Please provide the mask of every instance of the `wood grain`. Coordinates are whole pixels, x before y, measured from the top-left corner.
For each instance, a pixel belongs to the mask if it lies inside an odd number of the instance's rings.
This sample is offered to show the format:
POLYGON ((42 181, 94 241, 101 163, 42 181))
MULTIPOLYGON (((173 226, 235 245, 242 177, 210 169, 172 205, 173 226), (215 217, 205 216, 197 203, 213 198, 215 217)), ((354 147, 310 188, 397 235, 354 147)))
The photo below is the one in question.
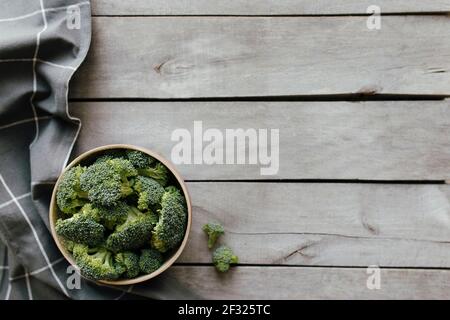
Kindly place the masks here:
POLYGON ((366 285, 368 276, 366 268, 328 268, 288 267, 241 267, 233 269, 227 274, 219 274, 211 267, 206 267, 175 266, 168 270, 168 275, 178 280, 188 289, 202 297, 212 299, 448 299, 450 288, 450 271, 442 270, 381 269, 381 285, 379 290, 369 290, 366 285))
MULTIPOLYGON (((117 0, 97 0, 92 2, 93 12, 94 15, 311 15, 334 14, 365 14, 369 6, 375 4, 373 1, 365 0, 350 0, 345 1, 319 0, 312 1, 306 0, 254 0, 250 2, 245 0, 230 0, 226 1, 210 0, 171 0, 169 4, 166 0, 130 0, 125 2, 117 0)), ((413 1, 409 0, 379 0, 375 3, 381 8, 383 13, 450 12, 450 2, 442 0, 413 1)))
POLYGON ((188 244, 179 261, 187 263, 211 263, 211 254, 206 245, 206 236, 201 229, 204 224, 214 221, 224 224, 226 234, 219 240, 233 248, 243 264, 271 265, 360 266, 376 265, 394 267, 450 267, 450 204, 450 186, 444 185, 325 184, 293 183, 203 183, 188 183, 193 205, 193 226, 188 244))
POLYGON ((186 98, 264 96, 321 95, 351 94, 355 93, 376 94, 450 95, 450 42, 443 40, 450 38, 450 18, 443 16, 385 16, 380 31, 369 30, 366 25, 366 17, 269 17, 262 18, 234 17, 134 17, 94 18, 92 47, 86 62, 77 74, 72 87, 71 98, 186 98))
POLYGON ((184 178, 190 180, 327 179, 397 180, 450 180, 450 110, 448 101, 382 101, 357 103, 341 102, 133 102, 122 102, 72 103, 71 110, 73 115, 81 118, 83 127, 75 149, 75 155, 97 146, 116 143, 128 143, 149 148, 170 159, 172 148, 178 143, 171 141, 172 131, 186 127, 192 134, 194 121, 199 120, 203 122, 203 128, 234 129, 240 128, 279 129, 279 170, 277 175, 261 176, 260 165, 177 165, 184 178))

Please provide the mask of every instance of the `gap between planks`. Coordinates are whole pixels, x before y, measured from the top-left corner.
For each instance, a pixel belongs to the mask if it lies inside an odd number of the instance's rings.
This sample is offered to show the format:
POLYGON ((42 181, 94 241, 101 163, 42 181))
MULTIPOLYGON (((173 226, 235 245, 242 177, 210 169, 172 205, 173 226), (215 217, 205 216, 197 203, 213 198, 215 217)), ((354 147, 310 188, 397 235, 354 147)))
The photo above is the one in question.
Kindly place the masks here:
MULTIPOLYGON (((313 268, 336 269, 366 269, 370 265, 365 266, 359 265, 360 266, 348 265, 308 265, 296 264, 292 265, 276 264, 243 264, 239 263, 232 266, 232 268, 251 268, 255 267, 268 268, 313 268)), ((390 270, 435 270, 450 271, 450 267, 416 267, 394 266, 377 266, 381 269, 390 270)), ((173 266, 184 267, 214 267, 213 263, 189 263, 177 262, 173 264, 173 266)))
POLYGON ((340 184, 382 184, 405 185, 435 185, 450 184, 450 180, 445 181, 443 180, 359 180, 337 179, 259 179, 243 179, 235 180, 237 179, 209 180, 192 180, 186 179, 185 182, 194 183, 290 183, 325 184, 331 183, 340 184))
MULTIPOLYGON (((209 17, 218 18, 268 18, 272 17, 277 18, 287 18, 296 17, 300 18, 305 17, 315 17, 319 18, 336 17, 367 17, 373 15, 366 13, 349 13, 335 14, 329 13, 331 14, 274 14, 270 15, 258 14, 250 15, 252 14, 243 14, 239 15, 235 14, 176 14, 178 15, 151 14, 93 14, 92 17, 105 18, 150 18, 155 17, 168 18, 166 17, 177 18, 189 17, 196 18, 211 18, 209 17)), ((446 12, 396 12, 387 12, 379 14, 382 16, 450 16, 450 13, 446 12)))
POLYGON ((401 95, 379 94, 372 94, 366 93, 319 95, 298 95, 284 96, 280 95, 276 96, 258 96, 214 97, 188 98, 147 98, 125 97, 108 97, 86 98, 70 98, 69 102, 149 102, 355 102, 378 101, 438 101, 447 99, 450 96, 440 95, 401 95))

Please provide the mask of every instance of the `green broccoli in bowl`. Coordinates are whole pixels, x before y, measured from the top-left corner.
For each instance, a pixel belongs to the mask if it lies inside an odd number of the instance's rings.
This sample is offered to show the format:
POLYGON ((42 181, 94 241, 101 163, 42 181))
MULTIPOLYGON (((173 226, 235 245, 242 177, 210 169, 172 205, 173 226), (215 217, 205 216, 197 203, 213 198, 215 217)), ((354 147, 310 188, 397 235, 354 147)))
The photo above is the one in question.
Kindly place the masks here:
POLYGON ((53 228, 61 246, 71 253, 74 262, 85 277, 94 280, 105 281, 130 280, 156 271, 177 252, 185 236, 188 212, 184 193, 170 170, 155 158, 136 150, 127 150, 119 148, 101 152, 84 159, 66 171, 59 180, 55 194, 56 209, 53 228))

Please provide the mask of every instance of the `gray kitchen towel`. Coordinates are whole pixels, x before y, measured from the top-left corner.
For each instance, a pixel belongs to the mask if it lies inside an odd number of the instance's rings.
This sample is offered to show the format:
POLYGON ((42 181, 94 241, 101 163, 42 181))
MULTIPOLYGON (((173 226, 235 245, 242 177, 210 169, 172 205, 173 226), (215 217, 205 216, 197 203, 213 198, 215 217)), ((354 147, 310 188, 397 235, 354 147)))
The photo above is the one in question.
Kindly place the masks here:
POLYGON ((79 288, 73 278, 73 272, 58 250, 49 232, 48 217, 49 199, 55 180, 67 162, 81 127, 80 121, 70 116, 68 108, 68 87, 70 79, 85 57, 89 48, 91 35, 90 1, 74 0, 0 0, 0 299, 107 299, 146 298, 167 299, 194 298, 191 294, 178 285, 175 280, 164 275, 144 284, 126 287, 105 287, 82 279, 79 288))

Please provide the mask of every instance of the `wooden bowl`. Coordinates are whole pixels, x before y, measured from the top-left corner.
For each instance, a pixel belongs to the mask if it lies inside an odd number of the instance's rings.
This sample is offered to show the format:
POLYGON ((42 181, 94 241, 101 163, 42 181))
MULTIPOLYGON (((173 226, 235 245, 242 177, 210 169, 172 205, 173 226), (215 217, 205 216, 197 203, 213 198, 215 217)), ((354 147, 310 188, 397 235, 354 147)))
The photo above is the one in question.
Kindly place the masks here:
POLYGON ((49 212, 49 218, 52 235, 59 249, 68 262, 74 266, 76 265, 71 253, 64 247, 55 231, 55 224, 58 217, 58 209, 56 203, 56 191, 59 185, 62 175, 69 169, 87 159, 106 151, 115 149, 134 150, 140 151, 156 159, 166 166, 176 179, 184 194, 187 206, 187 224, 184 237, 179 247, 163 264, 159 269, 149 274, 144 275, 131 279, 109 280, 99 280, 98 283, 110 285, 129 285, 144 282, 157 276, 169 268, 177 259, 181 254, 185 247, 187 242, 192 222, 192 210, 191 201, 186 184, 181 176, 169 161, 153 151, 132 145, 122 144, 116 144, 114 145, 108 145, 95 148, 80 155, 65 168, 59 177, 56 183, 52 194, 49 212))

